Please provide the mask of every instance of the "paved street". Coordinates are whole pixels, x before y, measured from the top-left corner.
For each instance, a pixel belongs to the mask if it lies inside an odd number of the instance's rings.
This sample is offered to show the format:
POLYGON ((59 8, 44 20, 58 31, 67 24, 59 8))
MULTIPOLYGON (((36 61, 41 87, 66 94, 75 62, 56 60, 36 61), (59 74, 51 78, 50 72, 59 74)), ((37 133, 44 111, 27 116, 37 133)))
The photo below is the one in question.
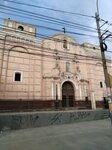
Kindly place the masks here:
POLYGON ((53 126, 37 128, 21 130, 12 131, 7 133, 4 133, 4 132, 0 134, 0 150, 111 150, 112 148, 112 129, 109 118, 104 120, 92 121, 86 122, 82 122, 71 124, 53 126))

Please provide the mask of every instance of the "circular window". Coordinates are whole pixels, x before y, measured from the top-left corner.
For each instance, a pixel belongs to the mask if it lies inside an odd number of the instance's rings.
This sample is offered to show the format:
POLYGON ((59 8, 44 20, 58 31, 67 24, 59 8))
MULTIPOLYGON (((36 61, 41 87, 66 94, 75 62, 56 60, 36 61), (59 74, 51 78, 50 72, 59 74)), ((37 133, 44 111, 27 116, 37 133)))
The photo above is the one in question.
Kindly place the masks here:
POLYGON ((18 30, 23 31, 24 30, 23 26, 18 26, 18 30))

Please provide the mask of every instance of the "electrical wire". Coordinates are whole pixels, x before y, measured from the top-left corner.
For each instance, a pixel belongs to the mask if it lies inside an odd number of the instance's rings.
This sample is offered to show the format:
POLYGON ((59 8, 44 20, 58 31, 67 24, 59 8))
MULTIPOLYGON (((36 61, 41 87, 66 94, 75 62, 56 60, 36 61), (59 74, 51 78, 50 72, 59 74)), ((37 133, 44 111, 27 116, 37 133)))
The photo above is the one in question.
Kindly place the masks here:
POLYGON ((64 25, 71 25, 69 24, 74 25, 74 24, 82 26, 87 28, 94 29, 96 30, 97 29, 89 26, 83 25, 76 23, 70 21, 57 18, 48 16, 47 15, 43 15, 38 13, 36 13, 29 11, 21 9, 14 7, 7 6, 1 5, 0 8, 7 10, 10 10, 17 13, 20 12, 22 14, 28 15, 27 14, 30 16, 34 16, 42 19, 47 19, 47 20, 60 23, 64 25))
MULTIPOLYGON (((36 20, 43 22, 50 23, 51 23, 50 21, 39 19, 40 18, 37 19, 37 17, 23 16, 24 15, 15 14, 8 12, 0 11, 0 13, 11 15, 24 18, 26 19, 30 19, 34 20, 38 21, 36 20)), ((75 22, 74 25, 65 25, 67 26, 74 29, 74 28, 77 29, 90 32, 96 33, 98 32, 94 29, 95 30, 91 29, 90 29, 83 27, 78 26, 80 25, 75 25, 75 22)), ((62 25, 61 24, 52 22, 53 25, 54 24, 62 27, 62 25)), ((0 18, 3 19, 7 19, 5 18, 0 18)), ((28 23, 29 25, 31 24, 29 23, 28 23)), ((61 31, 62 33, 62 30, 61 31)))
MULTIPOLYGON (((70 34, 72 33, 70 32, 69 32, 70 34)), ((11 2, 13 2, 12 0, 11 2)), ((75 34, 76 34, 76 33, 75 32, 75 34)), ((90 36, 90 35, 89 34, 89 36, 90 36)))
MULTIPOLYGON (((77 63, 82 63, 82 65, 86 64, 95 65, 94 66, 97 64, 88 63, 87 61, 87 63, 84 61, 84 62, 81 60, 83 60, 89 61, 89 60, 92 61, 95 59, 96 62, 96 58, 94 57, 90 58, 86 57, 87 58, 81 58, 80 60, 80 58, 77 59, 81 61, 80 62, 77 63)), ((40 53, 34 54, 34 51, 33 53, 29 53, 29 55, 35 55, 37 58, 37 56, 41 57, 45 57, 47 59, 48 58, 52 58, 50 55, 51 54, 41 55, 40 53)), ((15 52, 21 53, 25 53, 24 52, 16 50, 12 50, 15 52)), ((69 56, 66 57, 61 54, 60 58, 61 57, 65 59, 69 58, 67 57, 69 56)), ((57 58, 53 56, 53 58, 54 62, 56 59, 57 58)), ((6 44, 4 45, 9 46, 10 46, 12 45, 6 44)), ((48 30, 52 30, 52 28, 48 28, 48 30)), ((5 47, 5 51, 8 51, 7 47, 6 49, 5 47)), ((46 50, 50 50, 50 51, 53 49, 48 49, 46 50)), ((32 93, 36 91, 34 90, 33 90, 32 93)), ((45 48, 42 49, 45 50, 47 49, 45 48)), ((26 51, 25 54, 28 54, 26 51)), ((34 49, 28 48, 32 50, 34 49)), ((80 55, 80 57, 84 57, 82 56, 80 55)), ((74 58, 70 58, 71 60, 74 58)), ((3 50, 1 47, 0 49, 3 50)), ((62 23, 60 22, 59 22, 60 24, 62 23)), ((50 53, 53 54, 53 53, 54 52, 50 53)), ((4 91, 7 92, 7 91, 8 90, 4 91)), ((19 55, 18 57, 20 58, 19 55)), ((101 60, 100 58, 99 61, 101 60)), ((78 35, 80 35, 79 33, 78 35)), ((47 51, 43 51, 45 52, 47 51)), ((5 53, 4 55, 6 55, 5 53)), ((10 56, 9 54, 8 56, 10 56)), ((79 55, 77 56, 79 57, 79 55)), ((12 92, 11 90, 10 92, 12 92)))
POLYGON ((10 0, 3 0, 11 3, 13 3, 27 6, 32 7, 43 9, 44 9, 57 12, 69 14, 74 15, 85 17, 92 18, 92 19, 96 17, 88 15, 77 13, 76 13, 68 11, 51 8, 47 8, 49 7, 35 5, 21 2, 15 1, 17 2, 10 0))
MULTIPOLYGON (((75 35, 73 34, 80 36, 80 35, 88 37, 97 38, 97 36, 94 36, 80 33, 75 32, 67 31, 67 33, 71 34, 75 35)), ((56 32, 60 32, 62 31, 54 28, 50 28, 45 26, 36 25, 32 24, 34 27, 43 28, 47 30, 58 31, 56 32)), ((4 26, 1 24, 0 23, 0 27, 5 27, 10 30, 10 29, 14 29, 17 33, 19 31, 17 30, 16 29, 12 27, 4 26)), ((36 37, 38 38, 40 35, 41 37, 40 38, 42 38, 46 36, 44 35, 35 33, 36 37)), ((26 33, 31 36, 30 32, 25 31, 25 33, 26 33)), ((46 37, 48 37, 47 35, 46 37)), ((50 37, 49 36, 49 38, 50 38, 50 37)))

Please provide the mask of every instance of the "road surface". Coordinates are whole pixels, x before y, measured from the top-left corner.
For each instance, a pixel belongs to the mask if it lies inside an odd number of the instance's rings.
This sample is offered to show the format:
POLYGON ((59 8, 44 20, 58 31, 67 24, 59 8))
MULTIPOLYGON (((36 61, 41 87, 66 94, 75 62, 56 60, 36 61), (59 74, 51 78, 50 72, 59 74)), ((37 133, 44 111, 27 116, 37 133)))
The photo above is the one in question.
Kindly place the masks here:
POLYGON ((112 148, 112 127, 109 119, 105 119, 105 120, 92 121, 75 123, 71 124, 60 125, 44 127, 29 129, 19 130, 8 132, 4 132, 0 134, 0 150, 111 150, 112 148))

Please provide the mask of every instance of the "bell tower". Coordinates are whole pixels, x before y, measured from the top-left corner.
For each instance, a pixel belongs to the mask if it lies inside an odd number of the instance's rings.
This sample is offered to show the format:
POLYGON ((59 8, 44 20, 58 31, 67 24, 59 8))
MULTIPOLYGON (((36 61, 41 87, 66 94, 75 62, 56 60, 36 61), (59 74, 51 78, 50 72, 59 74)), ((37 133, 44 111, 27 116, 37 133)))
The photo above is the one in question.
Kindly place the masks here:
POLYGON ((36 36, 36 30, 35 26, 32 26, 32 25, 20 22, 19 22, 12 20, 9 18, 10 19, 5 19, 4 22, 4 30, 10 31, 13 32, 11 31, 23 34, 26 34, 32 36, 36 36))

